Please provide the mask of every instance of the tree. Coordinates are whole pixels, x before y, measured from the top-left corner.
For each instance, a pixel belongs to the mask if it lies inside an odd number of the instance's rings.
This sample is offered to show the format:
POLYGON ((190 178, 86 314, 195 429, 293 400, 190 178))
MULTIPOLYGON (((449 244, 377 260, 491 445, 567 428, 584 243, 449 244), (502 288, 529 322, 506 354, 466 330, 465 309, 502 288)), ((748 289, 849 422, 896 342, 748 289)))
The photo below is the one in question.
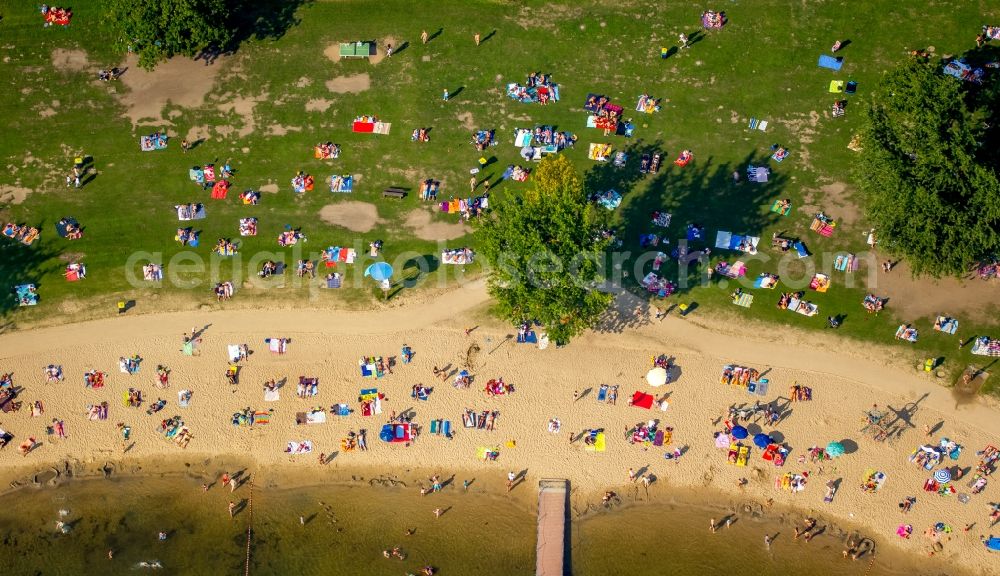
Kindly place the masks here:
POLYGON ((106 21, 115 31, 123 48, 129 45, 139 56, 139 65, 148 69, 154 67, 159 61, 177 55, 194 56, 200 51, 210 46, 220 48, 229 44, 234 36, 229 22, 230 12, 226 0, 105 0, 106 21))
POLYGON ((979 89, 941 73, 940 66, 914 59, 885 75, 873 94, 866 111, 867 125, 861 136, 863 150, 856 167, 856 175, 867 204, 867 213, 877 229, 880 242, 891 252, 907 258, 915 274, 960 276, 984 258, 996 255, 1000 247, 1000 185, 992 163, 980 157, 988 126, 982 119, 989 116, 966 91, 979 89))
POLYGON ((610 304, 612 296, 592 288, 598 280, 606 246, 599 233, 580 178, 568 160, 562 154, 545 158, 532 174, 533 185, 522 195, 512 195, 493 203, 491 211, 476 223, 475 234, 480 243, 481 253, 490 265, 488 281, 489 292, 496 299, 499 315, 514 323, 536 319, 545 325, 552 340, 564 343, 593 325, 610 304))

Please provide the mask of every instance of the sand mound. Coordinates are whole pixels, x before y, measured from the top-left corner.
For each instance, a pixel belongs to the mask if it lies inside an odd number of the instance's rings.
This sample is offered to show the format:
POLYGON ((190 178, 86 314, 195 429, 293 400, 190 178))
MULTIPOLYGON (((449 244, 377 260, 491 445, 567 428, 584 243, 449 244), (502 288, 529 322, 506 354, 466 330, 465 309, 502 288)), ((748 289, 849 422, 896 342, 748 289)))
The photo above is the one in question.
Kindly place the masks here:
POLYGON ((118 95, 119 99, 127 109, 126 114, 134 125, 164 123, 161 110, 169 103, 184 108, 197 108, 204 103, 205 97, 214 85, 217 74, 227 65, 227 56, 220 56, 214 64, 208 65, 203 62, 181 57, 173 58, 160 64, 152 72, 137 67, 137 57, 130 55, 121 66, 129 69, 121 76, 121 81, 129 89, 124 93, 118 95))
POLYGON ((53 50, 51 57, 52 64, 57 70, 69 72, 79 71, 90 67, 90 63, 86 52, 81 50, 69 50, 60 48, 53 50))
POLYGON ((368 90, 371 84, 369 75, 365 73, 348 76, 343 76, 335 78, 326 82, 326 86, 329 91, 335 93, 359 93, 368 90))
POLYGON ((277 184, 272 182, 265 185, 261 186, 259 190, 266 193, 275 193, 279 192, 279 188, 277 184))
POLYGON ((7 185, 0 185, 0 203, 21 204, 33 190, 22 187, 7 185))
POLYGON ((367 232, 371 230, 380 222, 376 206, 370 203, 355 201, 347 201, 334 204, 325 205, 319 212, 319 217, 326 223, 336 226, 343 227, 355 232, 367 232))
POLYGON ((333 102, 332 100, 320 99, 311 99, 306 102, 305 107, 305 112, 324 112, 332 106, 333 102))
POLYGON ((462 222, 448 222, 432 221, 432 216, 430 212, 424 209, 418 209, 408 213, 403 224, 413 230, 414 235, 423 240, 433 241, 438 240, 451 240, 460 238, 471 232, 470 228, 462 222))

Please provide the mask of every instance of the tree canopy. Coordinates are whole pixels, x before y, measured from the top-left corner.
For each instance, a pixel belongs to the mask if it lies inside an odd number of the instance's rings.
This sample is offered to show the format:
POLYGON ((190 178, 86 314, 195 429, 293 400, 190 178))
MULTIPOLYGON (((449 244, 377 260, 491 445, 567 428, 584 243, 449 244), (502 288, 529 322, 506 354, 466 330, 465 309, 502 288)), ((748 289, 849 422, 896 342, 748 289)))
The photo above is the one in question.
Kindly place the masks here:
POLYGON ((481 247, 481 253, 490 265, 488 283, 490 294, 496 299, 499 315, 515 323, 530 320, 541 321, 554 341, 564 343, 593 325, 611 302, 612 295, 595 290, 594 285, 599 280, 606 242, 601 239, 580 178, 568 160, 560 154, 545 158, 532 174, 532 186, 520 196, 510 196, 492 204, 492 211, 477 222, 475 231, 481 247))
POLYGON ((105 0, 106 21, 115 31, 123 48, 129 45, 139 56, 139 65, 145 68, 151 68, 161 60, 177 55, 194 56, 203 49, 210 46, 221 48, 229 44, 233 37, 233 29, 230 25, 230 11, 226 0, 105 0))
POLYGON ((981 95, 994 92, 991 87, 976 87, 941 73, 940 65, 914 59, 886 74, 874 92, 866 111, 867 123, 861 141, 863 150, 859 157, 856 176, 867 203, 867 212, 878 232, 880 244, 894 254, 906 257, 914 273, 936 276, 964 274, 980 260, 997 255, 1000 250, 1000 189, 994 163, 985 156, 982 144, 988 140, 989 124, 983 121, 992 114, 981 95))

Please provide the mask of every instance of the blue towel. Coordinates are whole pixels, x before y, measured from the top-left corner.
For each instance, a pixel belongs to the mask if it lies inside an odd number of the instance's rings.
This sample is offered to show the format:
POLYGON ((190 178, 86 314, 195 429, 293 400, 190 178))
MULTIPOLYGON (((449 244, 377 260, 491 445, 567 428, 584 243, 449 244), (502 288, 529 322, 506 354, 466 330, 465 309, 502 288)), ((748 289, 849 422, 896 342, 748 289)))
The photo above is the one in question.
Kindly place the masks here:
POLYGON ((827 55, 820 55, 818 61, 818 66, 821 67, 830 69, 835 71, 839 71, 843 65, 843 61, 839 58, 834 57, 827 55))
POLYGON ((608 389, 607 387, 602 387, 599 392, 597 399, 600 402, 602 402, 607 401, 606 400, 608 389))

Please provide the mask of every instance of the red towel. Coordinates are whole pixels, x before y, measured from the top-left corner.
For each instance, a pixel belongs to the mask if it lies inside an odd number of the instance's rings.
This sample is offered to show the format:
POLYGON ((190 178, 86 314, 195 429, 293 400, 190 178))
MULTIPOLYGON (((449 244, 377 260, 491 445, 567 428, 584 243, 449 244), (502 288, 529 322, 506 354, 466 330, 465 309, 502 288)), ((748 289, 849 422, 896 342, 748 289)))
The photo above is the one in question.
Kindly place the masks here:
POLYGON ((654 397, 652 395, 636 391, 632 398, 632 405, 638 407, 646 409, 650 409, 654 401, 654 397))
POLYGON ((360 133, 370 133, 374 132, 375 127, 375 123, 365 122, 357 122, 357 121, 353 123, 353 132, 360 133))

